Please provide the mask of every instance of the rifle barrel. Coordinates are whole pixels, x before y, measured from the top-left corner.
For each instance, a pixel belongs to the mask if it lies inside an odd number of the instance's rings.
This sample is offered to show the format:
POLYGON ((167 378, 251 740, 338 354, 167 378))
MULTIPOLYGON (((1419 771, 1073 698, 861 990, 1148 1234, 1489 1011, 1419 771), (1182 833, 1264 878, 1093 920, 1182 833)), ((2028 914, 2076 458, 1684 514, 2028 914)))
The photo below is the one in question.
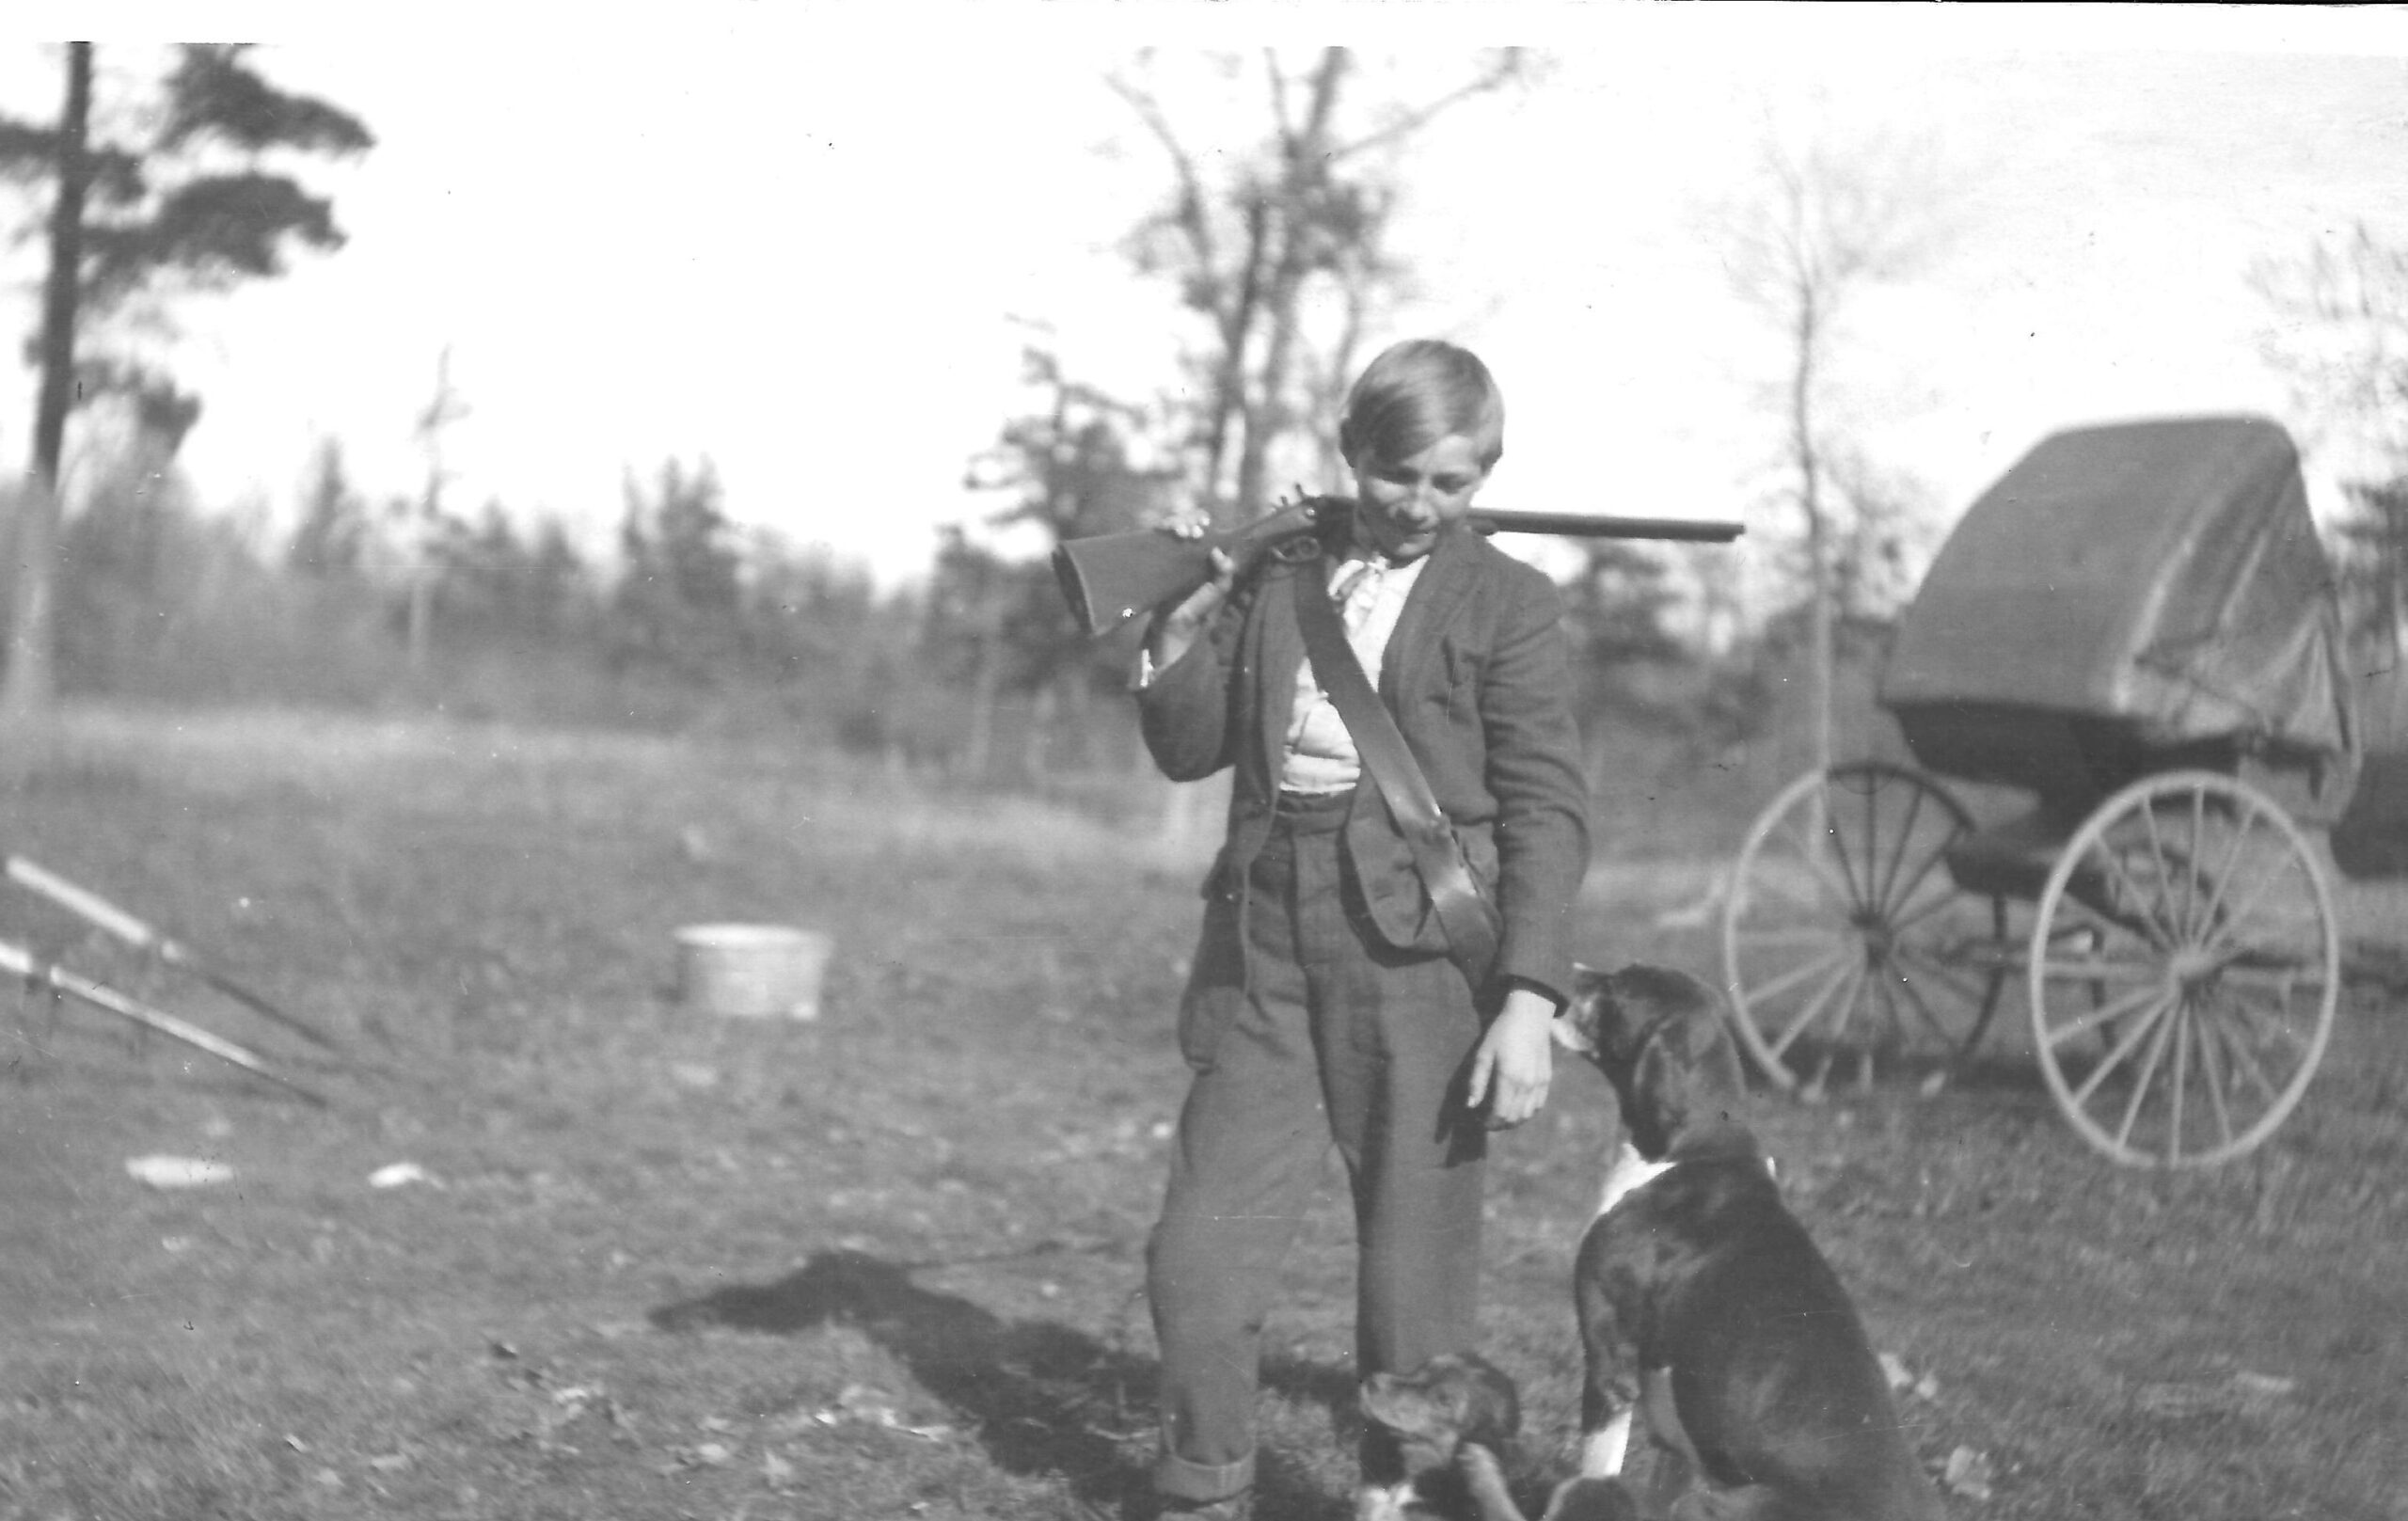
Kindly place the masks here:
POLYGON ((1571 536, 1714 543, 1729 543, 1744 533, 1743 524, 1726 520, 1624 516, 1570 512, 1508 510, 1497 511, 1475 508, 1467 515, 1474 527, 1484 532, 1532 532, 1571 536))
MULTIPOLYGON (((1298 501, 1241 530, 1198 537, 1172 537, 1144 530, 1065 539, 1055 547, 1052 562, 1077 626, 1089 635, 1100 634, 1153 607, 1194 592, 1212 577, 1211 552, 1217 547, 1238 562, 1241 575, 1257 558, 1307 536, 1355 509, 1351 498, 1315 497, 1298 501)), ((1575 512, 1522 511, 1497 512, 1475 508, 1466 515, 1469 525, 1481 534, 1508 531, 1591 537, 1728 543, 1745 531, 1735 521, 1624 516, 1575 512)))

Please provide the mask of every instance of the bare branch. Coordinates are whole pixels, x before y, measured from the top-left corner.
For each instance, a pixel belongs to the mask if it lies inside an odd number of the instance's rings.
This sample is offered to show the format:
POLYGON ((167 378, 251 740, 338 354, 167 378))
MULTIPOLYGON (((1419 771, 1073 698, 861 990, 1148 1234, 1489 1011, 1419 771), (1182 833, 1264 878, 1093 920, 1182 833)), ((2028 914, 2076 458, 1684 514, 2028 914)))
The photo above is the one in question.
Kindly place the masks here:
MULTIPOLYGON (((1814 753, 1818 766, 1830 758, 1834 615, 1842 594, 1871 584, 1867 565, 1840 562, 1884 554, 1895 536, 1875 531, 1864 515, 1872 494, 1854 491, 1833 461, 1853 457, 1828 436, 1820 404, 1841 312, 1864 287, 1909 275, 1938 248, 1938 182, 1920 159, 1887 143, 1861 144, 1842 154, 1820 143, 1793 153, 1767 132, 1751 200, 1725 210, 1728 278, 1735 294, 1766 315, 1787 345, 1789 361, 1782 403, 1782 452, 1802 529, 1814 685, 1814 753)), ((1861 461, 1845 473, 1860 484, 1870 477, 1861 461)))
POLYGON ((1269 97, 1276 137, 1283 143, 1291 141, 1293 135, 1287 98, 1288 83, 1274 49, 1266 47, 1263 53, 1269 97))
POLYGON ((2386 246, 2361 222, 2343 240, 2319 242, 2301 258, 2260 261, 2248 272, 2247 282, 2273 309, 2276 324, 2261 335, 2259 346, 2267 360, 2288 375, 2303 429, 2319 443, 2344 442, 2359 456, 2350 466, 2389 473, 2408 455, 2408 430, 2400 420, 2408 414, 2408 249, 2386 246))
POLYGON ((1356 141, 1332 149, 1328 159, 1334 164, 1417 134, 1441 115, 1466 101, 1496 90, 1525 74, 1524 52, 1519 48, 1506 48, 1477 76, 1440 98, 1406 112, 1384 127, 1356 141))
POLYGON ((1180 359, 1190 384, 1181 403, 1194 490, 1217 514, 1243 519, 1265 504, 1270 477, 1291 467, 1310 471, 1308 427, 1327 410, 1334 370, 1348 369, 1393 298, 1402 270, 1381 250, 1382 233, 1397 204, 1392 150, 1452 106, 1519 73, 1519 54, 1498 55, 1466 86, 1416 108, 1385 117, 1357 143, 1339 140, 1356 64, 1348 49, 1328 46, 1310 58, 1271 50, 1206 61, 1208 69, 1262 113, 1249 142, 1191 152, 1155 80, 1109 75, 1107 82, 1165 151, 1173 172, 1168 195, 1127 243, 1142 272, 1174 282, 1181 304, 1204 324, 1180 359))
POLYGON ((1206 211, 1207 196, 1197 166, 1164 115, 1156 100, 1115 73, 1106 77, 1107 87, 1128 103, 1170 157, 1179 186, 1175 223, 1190 241, 1199 263, 1208 269, 1217 264, 1217 252, 1206 211))

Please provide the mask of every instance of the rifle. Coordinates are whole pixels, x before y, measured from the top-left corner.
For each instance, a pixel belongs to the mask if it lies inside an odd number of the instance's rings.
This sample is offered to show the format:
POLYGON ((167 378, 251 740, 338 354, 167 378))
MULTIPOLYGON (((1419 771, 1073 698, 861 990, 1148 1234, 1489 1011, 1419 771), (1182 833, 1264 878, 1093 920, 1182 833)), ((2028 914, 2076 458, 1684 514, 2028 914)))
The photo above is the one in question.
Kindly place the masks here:
MULTIPOLYGON (((1064 541, 1054 551, 1053 564, 1065 597, 1082 632, 1094 637, 1141 613, 1191 593, 1213 578, 1212 551, 1226 551, 1243 577, 1266 556, 1288 554, 1329 523, 1340 521, 1355 508, 1351 498, 1309 498, 1271 514, 1244 528, 1184 539, 1149 529, 1064 541)), ((1579 537, 1728 543, 1745 531, 1741 524, 1725 520, 1635 517, 1566 512, 1496 511, 1473 507, 1465 519, 1475 531, 1547 533, 1579 537)))

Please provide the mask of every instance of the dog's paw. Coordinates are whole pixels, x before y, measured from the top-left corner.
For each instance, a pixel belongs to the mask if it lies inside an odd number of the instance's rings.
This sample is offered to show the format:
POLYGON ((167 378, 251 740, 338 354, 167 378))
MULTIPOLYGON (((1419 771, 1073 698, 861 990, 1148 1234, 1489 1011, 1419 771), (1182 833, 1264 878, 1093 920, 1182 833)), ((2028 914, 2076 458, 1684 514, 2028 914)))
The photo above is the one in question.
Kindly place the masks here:
POLYGON ((1542 1521, 1642 1521, 1642 1513, 1634 1496, 1616 1480, 1574 1477, 1561 1481, 1555 1489, 1542 1521))
POLYGON ((1384 1485, 1364 1485, 1356 1491, 1353 1521, 1406 1521, 1406 1509, 1413 1497, 1412 1485, 1408 1482, 1384 1485))
POLYGON ((1455 1461, 1480 1521, 1526 1521, 1511 1497, 1500 1460, 1487 1447, 1467 1442, 1458 1449, 1455 1461))
POLYGON ((1495 1483, 1501 1486, 1504 1481, 1502 1464, 1495 1453, 1487 1448, 1478 1444, 1466 1443, 1458 1450, 1457 1460, 1467 1480, 1475 1483, 1495 1483))

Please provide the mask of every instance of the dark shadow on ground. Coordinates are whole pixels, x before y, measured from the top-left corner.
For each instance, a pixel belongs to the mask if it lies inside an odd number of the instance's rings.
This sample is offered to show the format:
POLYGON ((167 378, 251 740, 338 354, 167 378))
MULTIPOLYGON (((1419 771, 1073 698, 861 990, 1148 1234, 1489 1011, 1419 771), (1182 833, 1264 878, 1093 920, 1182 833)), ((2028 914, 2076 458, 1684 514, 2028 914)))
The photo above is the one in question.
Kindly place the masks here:
POLYGON ((1955 1091, 2010 1095, 2037 1096, 2045 1101, 2049 1092, 2036 1057, 2024 1051, 1997 1052, 1982 1051, 1961 1060, 1949 1069, 1948 1085, 1955 1091))
POLYGON ((1326 1408, 1351 1436, 1358 1421, 1358 1382, 1351 1365, 1305 1360, 1291 1355, 1275 1355, 1264 1360, 1261 1377, 1263 1386, 1298 1402, 1317 1403, 1326 1408))
MULTIPOLYGON (((2036 1057, 2021 1050, 1994 1050, 1986 1045, 1969 1054, 1952 1059, 1944 1054, 1919 1049, 1904 1054, 1889 1050, 1876 1052, 1873 1095, 1912 1093, 1934 1082, 1950 1091, 2040 1096, 2045 1101, 2048 1091, 2036 1057)), ((1859 1054, 1853 1048, 1827 1054, 1823 1049, 1802 1040, 1792 1050, 1791 1066, 1807 1072, 1828 1058, 1830 1066, 1824 1084, 1830 1100, 1844 1102, 1866 1095, 1860 1082, 1859 1054)), ((1748 1074, 1752 1103, 1776 1104, 1791 1101, 1791 1096, 1770 1086, 1751 1069, 1748 1074)), ((2103 1044, 2072 1053, 2077 1060, 2086 1060, 2105 1049, 2103 1044)))
MULTIPOLYGON (((832 1323, 854 1327, 904 1362, 923 1387, 960 1414, 997 1466, 1016 1475, 1060 1475, 1080 1503, 1101 1516, 1116 1516, 1143 1497, 1153 1446, 1155 1363, 1057 1321, 1006 1321, 970 1299, 914 1283, 912 1267, 852 1250, 816 1253, 800 1270, 768 1284, 732 1286, 650 1311, 648 1319, 662 1331, 684 1332, 712 1326, 786 1337, 832 1323)), ((1351 1513, 1351 1501, 1332 1496, 1267 1450, 1258 1480, 1256 1521, 1339 1521, 1351 1513)), ((1355 1390, 1348 1369, 1275 1358, 1265 1369, 1266 1386, 1350 1412, 1355 1390)))

